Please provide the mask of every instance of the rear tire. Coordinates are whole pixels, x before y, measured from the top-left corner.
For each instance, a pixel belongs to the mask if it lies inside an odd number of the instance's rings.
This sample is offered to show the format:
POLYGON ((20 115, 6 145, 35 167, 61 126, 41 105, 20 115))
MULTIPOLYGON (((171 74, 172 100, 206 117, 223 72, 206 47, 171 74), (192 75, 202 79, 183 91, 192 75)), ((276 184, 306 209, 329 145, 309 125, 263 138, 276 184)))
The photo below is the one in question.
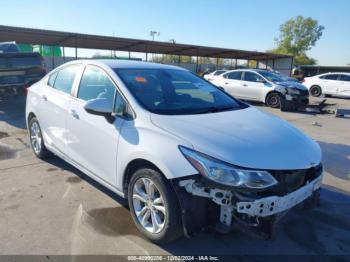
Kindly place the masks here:
POLYGON ((156 170, 149 168, 138 169, 132 176, 128 188, 128 201, 132 217, 139 231, 150 240, 158 244, 165 244, 173 241, 182 236, 183 233, 181 221, 181 213, 176 194, 165 178, 156 170), (153 198, 151 192, 153 192, 153 198))
POLYGON ((322 91, 320 86, 314 85, 316 86, 311 86, 309 91, 310 95, 316 97, 320 97, 322 95, 322 91))
POLYGON ((281 106, 281 102, 282 98, 281 97, 278 93, 274 92, 270 93, 269 93, 266 98, 266 105, 273 108, 280 108, 281 106))
POLYGON ((36 157, 43 159, 51 156, 52 154, 45 146, 40 126, 38 121, 36 117, 32 117, 29 121, 29 136, 31 147, 36 157))

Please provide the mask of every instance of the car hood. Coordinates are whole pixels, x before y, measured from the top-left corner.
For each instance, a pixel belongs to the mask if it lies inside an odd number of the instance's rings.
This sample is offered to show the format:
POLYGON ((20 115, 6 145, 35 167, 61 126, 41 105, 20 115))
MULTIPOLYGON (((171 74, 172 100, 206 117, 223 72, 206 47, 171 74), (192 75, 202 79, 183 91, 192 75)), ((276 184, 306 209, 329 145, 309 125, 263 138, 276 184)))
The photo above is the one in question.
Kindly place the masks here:
POLYGON ((175 116, 151 114, 151 122, 160 128, 179 137, 192 145, 193 149, 221 160, 238 166, 250 168, 277 170, 285 170, 304 169, 320 163, 321 159, 321 153, 319 145, 317 143, 287 122, 271 114, 265 113, 251 106, 245 109, 216 113, 192 115, 179 115, 175 116))
POLYGON ((295 88, 305 91, 307 91, 307 88, 302 84, 295 81, 280 81, 282 82, 277 82, 275 83, 286 88, 295 88))

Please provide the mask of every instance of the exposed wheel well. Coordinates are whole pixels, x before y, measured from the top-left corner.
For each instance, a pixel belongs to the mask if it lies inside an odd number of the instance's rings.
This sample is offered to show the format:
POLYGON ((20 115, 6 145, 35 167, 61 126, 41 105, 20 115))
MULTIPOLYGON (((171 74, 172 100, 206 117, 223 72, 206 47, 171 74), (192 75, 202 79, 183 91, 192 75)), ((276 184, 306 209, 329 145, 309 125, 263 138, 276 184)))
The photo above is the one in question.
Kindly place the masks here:
POLYGON ((149 168, 153 169, 157 171, 161 174, 163 175, 163 174, 159 168, 151 162, 147 160, 143 159, 135 159, 130 162, 125 170, 123 178, 123 191, 125 195, 127 195, 128 185, 130 181, 132 174, 133 174, 138 170, 144 168, 149 168))
POLYGON ((28 116, 28 120, 27 118, 28 122, 29 124, 29 122, 33 117, 37 117, 36 116, 33 112, 30 112, 28 116))

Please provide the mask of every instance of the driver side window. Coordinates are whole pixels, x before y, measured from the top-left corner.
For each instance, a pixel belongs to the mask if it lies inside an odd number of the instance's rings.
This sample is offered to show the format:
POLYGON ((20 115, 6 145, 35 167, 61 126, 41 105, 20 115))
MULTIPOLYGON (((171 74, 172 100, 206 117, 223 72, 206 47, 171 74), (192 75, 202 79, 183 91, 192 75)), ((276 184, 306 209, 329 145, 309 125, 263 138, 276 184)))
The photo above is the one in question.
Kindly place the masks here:
POLYGON ((102 98, 107 99, 113 104, 114 95, 115 95, 116 88, 114 84, 105 72, 101 69, 97 67, 93 66, 87 66, 85 70, 81 79, 78 92, 77 97, 85 101, 93 99, 102 98))

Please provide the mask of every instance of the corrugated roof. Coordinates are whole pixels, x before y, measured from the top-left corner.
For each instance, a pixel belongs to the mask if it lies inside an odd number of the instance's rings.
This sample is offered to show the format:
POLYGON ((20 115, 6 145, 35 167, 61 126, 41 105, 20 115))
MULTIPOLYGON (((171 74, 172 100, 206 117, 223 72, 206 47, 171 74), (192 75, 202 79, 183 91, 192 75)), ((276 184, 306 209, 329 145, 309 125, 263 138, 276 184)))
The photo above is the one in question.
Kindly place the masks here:
POLYGON ((233 59, 243 59, 262 60, 282 58, 290 58, 293 56, 251 51, 212 47, 184 44, 135 39, 96 35, 75 33, 49 30, 37 29, 20 27, 4 26, 0 25, 0 41, 15 41, 19 43, 36 44, 83 48, 96 49, 116 50, 121 51, 142 52, 164 54, 207 57, 213 57, 233 59))

